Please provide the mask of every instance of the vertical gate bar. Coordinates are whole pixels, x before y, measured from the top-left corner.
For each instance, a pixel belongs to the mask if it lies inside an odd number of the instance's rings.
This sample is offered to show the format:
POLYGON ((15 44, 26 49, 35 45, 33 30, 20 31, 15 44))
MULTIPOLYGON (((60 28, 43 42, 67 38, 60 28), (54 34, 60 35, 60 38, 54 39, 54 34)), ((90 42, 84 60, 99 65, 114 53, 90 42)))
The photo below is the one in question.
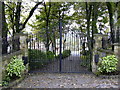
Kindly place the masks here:
POLYGON ((33 34, 32 35, 32 49, 34 49, 34 45, 33 34))
POLYGON ((31 49, 33 49, 33 34, 31 34, 31 41, 32 39, 31 44, 31 49))
POLYGON ((34 50, 35 48, 35 47, 36 35, 34 33, 33 39, 35 39, 33 42, 34 42, 34 50))
MULTIPOLYGON (((70 69, 69 65, 65 65, 70 63, 66 63, 66 59, 64 62, 65 62, 64 67, 67 66, 65 70, 67 71, 65 72, 69 72, 70 70, 70 69)), ((70 46, 68 46, 69 44, 68 42, 67 49, 68 51, 70 48, 70 46)), ((70 57, 68 57, 68 60, 70 60, 70 57)), ((69 37, 70 37, 69 33, 68 36, 69 37)), ((70 42, 71 42, 71 41, 70 40, 70 42)))
POLYGON ((29 47, 31 51, 31 41, 32 39, 31 34, 29 38, 30 38, 29 46, 30 45, 29 47))
POLYGON ((59 26, 60 30, 60 66, 59 70, 61 73, 62 69, 62 23, 60 18, 60 28, 59 26))

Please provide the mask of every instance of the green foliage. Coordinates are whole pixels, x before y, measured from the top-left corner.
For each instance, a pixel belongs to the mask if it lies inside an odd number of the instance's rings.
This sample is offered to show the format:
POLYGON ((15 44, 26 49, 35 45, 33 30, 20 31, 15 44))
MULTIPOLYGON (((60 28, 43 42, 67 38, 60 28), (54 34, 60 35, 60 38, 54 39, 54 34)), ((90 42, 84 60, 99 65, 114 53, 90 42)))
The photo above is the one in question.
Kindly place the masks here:
POLYGON ((84 51, 80 52, 81 56, 80 57, 81 61, 82 61, 80 65, 86 67, 90 68, 90 51, 86 50, 82 50, 84 51))
POLYGON ((42 50, 29 49, 28 52, 29 50, 28 54, 29 52, 28 56, 29 54, 29 61, 30 59, 29 63, 30 67, 31 70, 41 68, 45 65, 47 64, 54 59, 54 55, 53 52, 49 51, 45 52, 47 53, 40 51, 42 50))
MULTIPOLYGON (((70 56, 71 55, 71 51, 69 50, 64 50, 62 54, 62 59, 63 59, 70 56)), ((55 58, 59 58, 61 56, 59 55, 55 58)))
POLYGON ((81 66, 88 67, 90 66, 90 55, 88 54, 86 55, 81 55, 80 57, 81 61, 82 59, 81 66))
POLYGON ((113 72, 117 70, 118 59, 114 56, 116 55, 110 55, 105 57, 104 58, 103 56, 102 61, 101 60, 98 64, 98 72, 103 73, 101 74, 105 74, 113 72))
POLYGON ((82 55, 79 57, 83 60, 86 60, 87 58, 87 56, 86 55, 82 55))
POLYGON ((83 52, 79 52, 83 55, 89 55, 90 53, 90 51, 86 50, 81 51, 83 52))
POLYGON ((6 75, 3 79, 2 82, 2 86, 8 86, 9 83, 11 79, 10 78, 7 74, 6 75))
POLYGON ((33 49, 29 49, 28 51, 29 59, 32 60, 45 59, 47 59, 47 54, 46 56, 45 52, 43 52, 40 50, 33 49))
POLYGON ((47 56, 47 59, 51 60, 54 59, 54 53, 50 51, 48 51, 46 52, 47 56))
POLYGON ((120 17, 115 24, 118 26, 120 25, 120 17))
POLYGON ((44 51, 43 53, 42 51, 33 49, 29 49, 28 52, 29 60, 30 70, 42 67, 46 62, 47 60, 47 56, 44 51))
POLYGON ((62 58, 66 58, 66 57, 70 56, 71 52, 70 50, 64 50, 62 54, 62 58))
POLYGON ((2 85, 0 86, 8 86, 9 82, 5 81, 2 81, 2 85))
POLYGON ((25 67, 23 63, 22 59, 18 59, 15 55, 12 59, 12 61, 7 65, 6 72, 4 73, 6 73, 2 81, 2 86, 7 86, 9 84, 10 80, 17 79, 15 78, 20 78, 22 74, 22 73, 25 69, 25 67))
POLYGON ((23 63, 22 59, 18 59, 16 56, 12 58, 12 60, 8 65, 6 71, 8 76, 12 77, 14 75, 18 77, 21 77, 22 73, 25 69, 25 67, 23 63))

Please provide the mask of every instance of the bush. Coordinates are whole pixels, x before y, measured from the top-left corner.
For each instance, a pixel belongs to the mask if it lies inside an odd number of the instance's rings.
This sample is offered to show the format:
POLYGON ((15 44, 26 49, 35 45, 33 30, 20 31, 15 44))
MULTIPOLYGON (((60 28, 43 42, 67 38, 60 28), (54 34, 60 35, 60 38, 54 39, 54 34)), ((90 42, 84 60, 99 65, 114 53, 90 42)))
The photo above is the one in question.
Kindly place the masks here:
POLYGON ((46 53, 41 51, 42 50, 30 49, 28 51, 29 59, 32 60, 47 59, 47 57, 46 53))
POLYGON ((23 63, 22 59, 18 59, 15 55, 15 57, 13 57, 11 62, 7 65, 6 71, 6 75, 4 77, 2 82, 2 86, 5 86, 9 84, 9 81, 20 77, 22 76, 22 73, 25 69, 24 63, 23 63))
POLYGON ((1 86, 7 86, 9 83, 11 79, 10 78, 6 73, 6 76, 3 78, 1 86))
MULTIPOLYGON (((71 51, 69 50, 64 50, 62 54, 62 59, 63 59, 70 56, 71 55, 71 51)), ((59 55, 56 57, 59 58, 61 56, 59 55)))
POLYGON ((104 57, 103 56, 102 61, 101 60, 98 64, 98 72, 103 74, 112 73, 110 72, 115 72, 117 69, 118 59, 114 56, 116 55, 111 55, 109 56, 104 57))
POLYGON ((89 54, 87 55, 82 55, 80 56, 81 62, 81 66, 82 66, 90 68, 90 55, 89 54))
POLYGON ((86 50, 84 52, 84 50, 80 53, 83 55, 89 55, 90 53, 90 51, 86 50))
POLYGON ((8 76, 13 77, 14 74, 16 77, 21 77, 22 73, 25 69, 25 67, 23 63, 22 59, 18 59, 17 57, 13 57, 12 61, 7 65, 7 67, 6 71, 8 76))
POLYGON ((80 59, 85 60, 87 59, 87 56, 86 55, 82 55, 81 54, 80 59))
POLYGON ((46 53, 41 51, 42 50, 30 49, 28 51, 29 58, 29 62, 30 70, 31 70, 43 67, 43 64, 44 66, 47 62, 47 57, 46 53))
POLYGON ((70 50, 64 50, 62 54, 62 58, 66 58, 66 57, 70 56, 70 52, 71 54, 70 50))
POLYGON ((29 61, 30 68, 31 70, 36 69, 42 68, 43 66, 49 63, 49 61, 54 59, 54 55, 53 52, 49 51, 45 52, 47 53, 40 51, 42 50, 30 49, 29 50, 29 57, 30 63, 29 61))
POLYGON ((54 59, 54 53, 50 51, 48 51, 46 52, 47 56, 47 59, 50 60, 54 59))

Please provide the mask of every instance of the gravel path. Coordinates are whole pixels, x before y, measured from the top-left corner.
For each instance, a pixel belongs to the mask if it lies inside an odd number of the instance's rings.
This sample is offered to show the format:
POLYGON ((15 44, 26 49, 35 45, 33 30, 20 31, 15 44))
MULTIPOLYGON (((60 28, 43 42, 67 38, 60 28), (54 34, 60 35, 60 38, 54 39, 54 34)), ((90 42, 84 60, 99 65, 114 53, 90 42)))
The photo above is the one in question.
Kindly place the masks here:
POLYGON ((44 68, 40 70, 40 68, 35 75, 35 73, 33 73, 29 74, 21 83, 16 86, 13 87, 16 88, 118 88, 118 79, 103 79, 95 76, 94 74, 90 73, 89 72, 87 69, 80 66, 81 61, 79 57, 79 55, 71 55, 71 56, 67 58, 62 60, 62 72, 70 72, 68 73, 60 73, 62 74, 58 73, 37 73, 40 71, 51 71, 55 72, 53 71, 59 72, 59 61, 54 62, 48 65, 44 68), (72 72, 84 72, 84 74, 82 73, 69 73, 72 72))
POLYGON ((16 86, 13 87, 16 88, 118 88, 118 79, 103 79, 99 78, 92 74, 87 74, 71 73, 60 73, 62 74, 56 73, 40 73, 38 74, 31 74, 26 77, 21 83, 16 86))

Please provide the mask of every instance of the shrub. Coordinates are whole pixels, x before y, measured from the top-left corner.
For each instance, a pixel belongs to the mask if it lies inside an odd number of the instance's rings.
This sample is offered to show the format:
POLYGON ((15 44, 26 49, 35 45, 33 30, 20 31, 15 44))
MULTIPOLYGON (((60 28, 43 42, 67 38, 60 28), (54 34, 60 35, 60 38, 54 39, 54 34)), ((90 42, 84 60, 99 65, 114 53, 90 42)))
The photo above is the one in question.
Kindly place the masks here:
POLYGON ((101 60, 98 64, 98 72, 102 73, 103 74, 109 73, 113 72, 117 70, 118 59, 114 56, 116 55, 110 55, 105 57, 104 58, 103 56, 102 61, 101 60))
POLYGON ((82 55, 81 54, 80 59, 85 60, 87 59, 87 56, 86 55, 82 55))
POLYGON ((81 62, 81 64, 79 65, 86 67, 88 67, 89 69, 90 65, 90 55, 89 54, 87 55, 82 55, 80 56, 81 62))
POLYGON ((54 53, 50 51, 48 51, 46 52, 47 56, 47 59, 50 60, 54 59, 54 53))
POLYGON ((80 53, 83 55, 89 55, 90 53, 90 51, 86 50, 84 52, 84 50, 80 53))
MULTIPOLYGON (((62 54, 62 59, 63 59, 71 55, 71 51, 69 50, 64 50, 62 54)), ((61 56, 59 55, 55 58, 59 58, 61 56)))
POLYGON ((6 76, 3 78, 1 86, 7 86, 9 83, 11 79, 10 78, 6 73, 6 76))
POLYGON ((66 57, 70 56, 71 52, 70 50, 64 50, 62 54, 62 58, 66 58, 66 57))
POLYGON ((46 59, 47 57, 44 51, 43 53, 41 50, 31 49, 29 49, 28 51, 29 59, 32 60, 33 60, 46 59))
POLYGON ((30 59, 29 66, 30 64, 30 69, 36 69, 41 68, 45 65, 49 63, 49 61, 54 59, 54 55, 53 52, 49 51, 45 52, 47 53, 40 51, 42 50, 30 49, 29 50, 29 61, 30 59))
POLYGON ((10 80, 12 80, 18 78, 22 76, 22 73, 25 69, 24 63, 23 63, 22 59, 18 59, 15 55, 12 59, 12 60, 7 66, 5 74, 6 72, 6 74, 3 79, 2 82, 2 86, 7 86, 9 84, 10 80))
POLYGON ((25 67, 23 63, 22 59, 18 59, 17 57, 13 57, 11 62, 7 65, 7 67, 6 71, 8 76, 13 77, 14 74, 16 77, 21 77, 22 73, 25 69, 25 67))
POLYGON ((90 51, 88 50, 82 50, 82 52, 80 52, 80 57, 81 61, 80 65, 86 67, 90 70, 91 68, 90 58, 91 54, 90 56, 90 51))
POLYGON ((45 65, 47 61, 47 56, 45 52, 43 52, 40 50, 33 49, 29 49, 28 52, 29 58, 29 62, 30 70, 31 70, 43 67, 44 63, 45 65))

